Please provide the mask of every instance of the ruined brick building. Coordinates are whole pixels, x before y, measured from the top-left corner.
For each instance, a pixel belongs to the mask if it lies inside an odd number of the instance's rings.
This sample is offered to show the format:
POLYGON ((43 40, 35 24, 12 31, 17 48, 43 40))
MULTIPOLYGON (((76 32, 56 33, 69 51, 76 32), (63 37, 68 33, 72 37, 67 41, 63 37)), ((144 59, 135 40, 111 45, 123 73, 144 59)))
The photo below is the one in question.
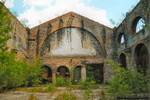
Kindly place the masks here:
POLYGON ((45 76, 45 80, 51 82, 55 82, 57 76, 62 76, 67 78, 71 78, 73 80, 77 82, 92 77, 99 83, 104 83, 110 78, 111 74, 111 70, 110 66, 105 63, 106 60, 112 59, 119 62, 122 66, 129 69, 132 67, 136 69, 141 72, 142 70, 145 74, 149 74, 150 66, 150 0, 141 0, 137 6, 130 12, 126 14, 126 17, 119 26, 113 29, 91 20, 85 17, 72 12, 63 15, 39 25, 31 29, 26 28, 10 13, 12 20, 13 30, 11 34, 12 39, 10 39, 8 45, 10 49, 14 49, 17 51, 17 55, 24 58, 29 59, 34 59, 38 57, 42 58, 43 64, 43 68, 45 68, 45 76))

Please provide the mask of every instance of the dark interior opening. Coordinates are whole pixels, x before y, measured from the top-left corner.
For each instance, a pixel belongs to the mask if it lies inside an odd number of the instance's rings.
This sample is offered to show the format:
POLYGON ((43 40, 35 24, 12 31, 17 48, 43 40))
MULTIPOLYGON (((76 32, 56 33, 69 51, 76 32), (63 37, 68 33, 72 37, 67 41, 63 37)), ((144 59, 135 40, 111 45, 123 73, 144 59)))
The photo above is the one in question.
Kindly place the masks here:
POLYGON ((74 82, 78 83, 79 81, 80 83, 81 77, 81 66, 77 66, 74 70, 74 77, 73 78, 74 82))
POLYGON ((135 60, 137 68, 137 69, 139 72, 143 72, 145 75, 149 64, 149 55, 148 50, 144 44, 140 44, 136 46, 135 51, 135 60))
POLYGON ((69 69, 65 66, 60 66, 57 70, 57 76, 60 76, 66 78, 70 77, 69 69))
POLYGON ((87 67, 87 79, 91 79, 96 81, 96 83, 101 84, 99 83, 103 83, 103 73, 104 75, 103 70, 103 64, 88 64, 87 67))
POLYGON ((119 63, 120 61, 121 67, 122 67, 126 68, 127 66, 126 59, 126 55, 122 53, 119 58, 119 63))
POLYGON ((52 82, 52 71, 50 67, 45 65, 41 68, 43 69, 42 78, 42 83, 45 84, 51 82, 52 82))

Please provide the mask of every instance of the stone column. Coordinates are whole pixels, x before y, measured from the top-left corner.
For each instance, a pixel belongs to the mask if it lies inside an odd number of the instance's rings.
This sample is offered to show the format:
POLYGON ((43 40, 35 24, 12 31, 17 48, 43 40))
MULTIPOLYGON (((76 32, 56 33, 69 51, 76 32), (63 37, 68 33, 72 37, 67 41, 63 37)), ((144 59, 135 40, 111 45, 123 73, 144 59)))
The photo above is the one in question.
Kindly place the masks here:
POLYGON ((81 71, 81 80, 84 81, 86 80, 86 66, 84 66, 86 65, 82 66, 81 71))

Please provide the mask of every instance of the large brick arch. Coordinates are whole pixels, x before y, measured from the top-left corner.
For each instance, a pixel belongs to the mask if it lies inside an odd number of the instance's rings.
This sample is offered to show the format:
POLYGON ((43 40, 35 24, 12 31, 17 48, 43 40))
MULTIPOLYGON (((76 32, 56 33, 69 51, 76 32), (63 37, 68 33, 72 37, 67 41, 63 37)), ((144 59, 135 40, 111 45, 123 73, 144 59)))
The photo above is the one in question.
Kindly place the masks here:
MULTIPOLYGON (((39 47, 40 48, 42 48, 44 43, 48 37, 49 36, 60 30, 64 28, 78 28, 86 31, 90 33, 90 34, 98 43, 101 49, 103 56, 105 57, 107 56, 107 52, 105 46, 106 45, 103 40, 103 35, 102 37, 103 31, 101 30, 105 30, 106 37, 109 38, 112 33, 112 29, 96 22, 91 20, 87 18, 72 12, 70 12, 66 14, 58 17, 52 20, 46 22, 35 27, 31 29, 31 35, 29 37, 31 40, 35 40, 34 44, 33 42, 34 49, 36 52, 35 56, 36 55, 40 55, 39 47)), ((110 40, 109 42, 107 41, 108 42, 107 47, 110 46, 110 40)))
POLYGON ((87 35, 88 33, 91 37, 92 35, 92 39, 93 37, 96 42, 97 42, 100 49, 101 50, 96 51, 100 53, 98 54, 101 54, 101 57, 105 57, 106 55, 106 54, 103 47, 102 47, 101 43, 97 37, 91 32, 87 31, 89 30, 84 29, 81 27, 76 27, 73 26, 69 27, 64 27, 57 29, 59 30, 54 31, 47 36, 42 43, 42 45, 41 43, 39 47, 41 51, 39 51, 41 56, 42 56, 41 50, 42 52, 44 47, 45 48, 47 42, 49 38, 49 36, 50 38, 52 34, 57 34, 54 32, 56 32, 63 29, 68 28, 76 28, 82 30, 82 31, 87 32, 87 35))

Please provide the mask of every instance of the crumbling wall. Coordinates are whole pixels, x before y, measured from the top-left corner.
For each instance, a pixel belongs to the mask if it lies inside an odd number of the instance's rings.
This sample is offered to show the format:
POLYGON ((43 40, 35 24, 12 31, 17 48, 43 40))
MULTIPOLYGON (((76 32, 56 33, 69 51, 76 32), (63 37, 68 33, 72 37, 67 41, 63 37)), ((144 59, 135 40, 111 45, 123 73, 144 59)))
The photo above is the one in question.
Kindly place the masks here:
MULTIPOLYGON (((9 33, 10 35, 10 39, 8 41, 7 46, 9 51, 10 51, 14 50, 17 54, 18 57, 23 57, 24 59, 26 55, 27 57, 27 46, 28 38, 27 40, 28 35, 26 29, 10 11, 4 6, 4 8, 10 17, 11 19, 11 26, 10 24, 11 28, 11 32, 9 33)), ((3 5, 1 2, 0 5, 3 5)))
MULTIPOLYGON (((33 57, 39 55, 40 53, 40 49, 44 43, 47 39, 49 35, 57 33, 57 37, 60 41, 63 35, 61 37, 61 34, 59 36, 59 33, 63 33, 62 32, 63 30, 61 29, 66 28, 72 27, 73 28, 77 28, 81 29, 82 36, 81 37, 82 39, 80 40, 84 40, 85 37, 86 39, 86 34, 85 32, 87 31, 94 36, 95 40, 97 40, 100 46, 102 54, 106 57, 107 53, 110 54, 111 50, 111 42, 112 42, 110 38, 111 38, 112 34, 112 29, 102 25, 89 19, 79 15, 72 12, 70 13, 69 13, 54 19, 40 25, 31 29, 31 37, 34 42, 32 41, 33 46, 30 46, 31 50, 30 50, 33 57), (106 51, 109 50, 109 52, 106 51), (109 41, 106 41, 107 40, 109 41)), ((84 44, 86 44, 85 42, 84 44)), ((59 45, 59 42, 58 43, 59 45)))
MULTIPOLYGON (((119 57, 121 53, 124 53, 126 56, 127 61, 127 65, 130 69, 130 65, 131 66, 136 68, 135 57, 135 49, 138 44, 142 44, 145 45, 149 52, 148 56, 150 57, 150 26, 149 28, 150 24, 150 1, 148 0, 141 0, 137 6, 131 11, 126 14, 126 17, 120 25, 116 28, 114 32, 115 34, 115 42, 112 44, 115 44, 114 50, 116 58, 114 58, 118 61, 119 61, 119 57), (140 18, 141 18, 145 21, 145 25, 143 29, 141 31, 137 32, 135 31, 137 23, 140 18), (120 44, 118 40, 120 34, 121 34, 124 33, 125 37, 125 42, 124 44, 120 44), (117 51, 116 49, 117 47, 117 51)), ((150 65, 150 58, 149 60, 149 67, 150 65)))

